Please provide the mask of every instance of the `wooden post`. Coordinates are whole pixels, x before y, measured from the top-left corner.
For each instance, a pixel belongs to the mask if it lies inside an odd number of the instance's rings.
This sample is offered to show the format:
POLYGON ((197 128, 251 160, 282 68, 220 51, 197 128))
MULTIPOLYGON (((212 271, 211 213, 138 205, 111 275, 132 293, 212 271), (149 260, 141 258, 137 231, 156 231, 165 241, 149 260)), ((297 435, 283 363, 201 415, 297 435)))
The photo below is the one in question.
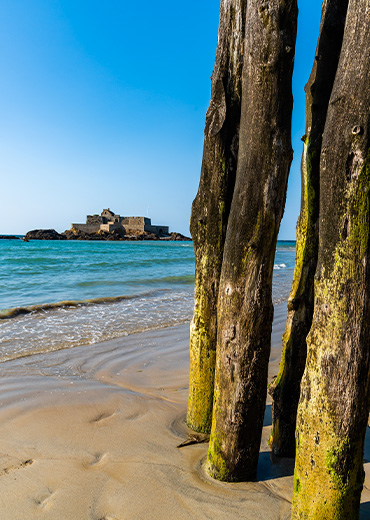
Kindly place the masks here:
POLYGON ((194 314, 191 325, 190 350, 190 378, 187 423, 194 431, 209 432, 211 427, 214 385, 217 327, 217 300, 225 236, 235 180, 238 150, 241 97, 241 74, 243 59, 243 47, 245 24, 245 0, 221 0, 218 42, 212 81, 211 99, 206 118, 203 157, 200 183, 197 195, 193 203, 191 219, 191 232, 194 244, 195 256, 195 299, 194 314))
POLYGON ((207 470, 210 475, 221 480, 234 481, 255 478, 262 430, 267 388, 267 372, 270 350, 273 309, 271 295, 272 276, 277 235, 284 209, 288 174, 292 157, 291 140, 291 124, 292 102, 291 82, 294 58, 297 16, 296 0, 248 0, 247 4, 242 89, 242 106, 237 176, 227 230, 219 291, 217 353, 215 392, 212 427, 207 463, 207 470))
POLYGON ((273 423, 270 441, 271 450, 277 455, 291 457, 295 456, 295 439, 296 417, 300 393, 300 385, 306 361, 306 339, 312 323, 314 300, 314 277, 317 263, 318 247, 320 158, 322 139, 330 96, 335 78, 342 43, 348 0, 328 0, 323 3, 320 30, 312 72, 305 88, 306 94, 306 132, 302 139, 304 144, 301 168, 302 186, 301 211, 297 225, 296 258, 293 282, 288 302, 288 310, 286 326, 283 338, 283 349, 279 373, 269 391, 273 398, 272 410, 273 414, 273 423))
POLYGON ((292 514, 292 519, 317 519, 357 520, 364 475, 363 466, 364 439, 370 402, 370 199, 370 8, 367 0, 349 0, 347 16, 340 59, 329 105, 323 138, 320 167, 320 232, 318 263, 315 282, 315 303, 312 327, 307 340, 307 363, 301 385, 301 395, 297 417, 297 445, 292 514))

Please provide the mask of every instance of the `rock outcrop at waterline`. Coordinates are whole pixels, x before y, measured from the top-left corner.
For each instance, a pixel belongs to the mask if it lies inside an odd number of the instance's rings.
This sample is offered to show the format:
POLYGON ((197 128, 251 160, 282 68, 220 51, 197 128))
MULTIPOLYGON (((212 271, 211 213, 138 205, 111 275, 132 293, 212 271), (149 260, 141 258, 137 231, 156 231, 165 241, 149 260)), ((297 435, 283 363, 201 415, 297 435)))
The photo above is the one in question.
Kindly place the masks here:
POLYGON ((179 233, 173 232, 164 237, 156 234, 144 231, 133 232, 127 235, 122 229, 117 229, 111 232, 101 231, 103 230, 93 233, 86 233, 86 232, 74 229, 67 230, 62 233, 58 233, 55 229, 40 229, 27 232, 25 236, 25 240, 78 240, 101 241, 131 241, 154 240, 179 241, 190 241, 191 239, 179 233))
POLYGON ((59 234, 55 229, 38 229, 30 231, 25 235, 24 239, 27 240, 65 240, 66 238, 63 234, 59 234))
POLYGON ((164 237, 160 240, 171 241, 192 241, 192 239, 183 235, 180 233, 174 232, 170 232, 168 237, 164 237))

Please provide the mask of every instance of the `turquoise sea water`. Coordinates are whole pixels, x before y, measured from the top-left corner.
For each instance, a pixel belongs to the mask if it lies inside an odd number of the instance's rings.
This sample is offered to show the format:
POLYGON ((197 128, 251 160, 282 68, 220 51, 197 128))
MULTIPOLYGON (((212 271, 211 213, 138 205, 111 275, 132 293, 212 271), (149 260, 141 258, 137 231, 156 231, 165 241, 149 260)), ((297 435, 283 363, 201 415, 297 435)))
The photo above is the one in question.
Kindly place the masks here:
MULTIPOLYGON (((194 253, 192 242, 97 242, 75 241, 42 241, 0 240, 0 362, 36 353, 90 344, 140 331, 178 324, 191 319, 193 306, 194 272, 194 253)), ((294 268, 295 242, 279 242, 276 253, 274 271, 273 294, 274 304, 286 300, 289 293, 294 268)))

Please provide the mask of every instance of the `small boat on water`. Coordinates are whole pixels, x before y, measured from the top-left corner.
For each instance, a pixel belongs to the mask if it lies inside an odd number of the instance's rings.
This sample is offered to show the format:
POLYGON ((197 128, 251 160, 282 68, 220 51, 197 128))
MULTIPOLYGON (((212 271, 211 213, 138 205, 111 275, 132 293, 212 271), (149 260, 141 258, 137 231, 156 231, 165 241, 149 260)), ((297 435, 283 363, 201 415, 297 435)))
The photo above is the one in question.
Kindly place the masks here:
POLYGON ((24 237, 21 239, 25 242, 29 242, 29 239, 25 237, 24 237))

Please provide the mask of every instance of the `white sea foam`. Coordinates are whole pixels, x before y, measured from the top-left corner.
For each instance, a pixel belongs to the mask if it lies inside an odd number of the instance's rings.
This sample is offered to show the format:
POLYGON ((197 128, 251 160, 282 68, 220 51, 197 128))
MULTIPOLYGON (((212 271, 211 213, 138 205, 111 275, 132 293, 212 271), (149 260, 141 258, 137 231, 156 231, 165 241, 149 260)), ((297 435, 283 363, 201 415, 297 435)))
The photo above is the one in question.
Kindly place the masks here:
POLYGON ((0 322, 0 362, 42 352, 47 352, 84 345, 89 345, 107 340, 142 331, 170 326, 185 322, 191 319, 193 305, 193 290, 189 289, 184 291, 158 291, 157 295, 126 299, 112 303, 50 309, 44 312, 33 312, 0 322))
POLYGON ((286 264, 282 263, 280 264, 274 264, 274 270, 278 270, 283 269, 287 267, 286 264))

